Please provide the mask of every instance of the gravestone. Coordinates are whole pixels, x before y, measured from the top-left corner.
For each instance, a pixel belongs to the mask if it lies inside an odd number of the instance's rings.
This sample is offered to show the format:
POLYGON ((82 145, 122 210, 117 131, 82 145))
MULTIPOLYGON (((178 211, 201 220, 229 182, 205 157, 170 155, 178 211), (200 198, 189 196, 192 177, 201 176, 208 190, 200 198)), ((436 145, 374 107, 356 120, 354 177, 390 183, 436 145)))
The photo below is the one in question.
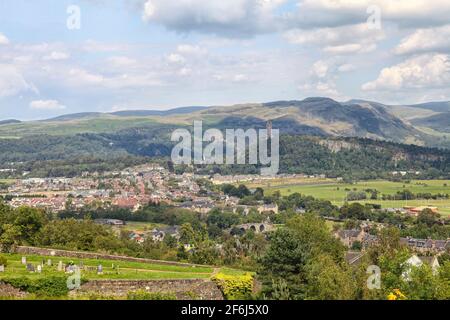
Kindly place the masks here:
POLYGON ((70 265, 66 267, 65 271, 66 273, 70 273, 71 274, 75 272, 75 267, 74 265, 70 265))
POLYGON ((37 271, 38 273, 42 273, 42 266, 40 265, 37 266, 37 271))
POLYGON ((21 262, 24 266, 25 265, 27 264, 27 258, 26 257, 22 257, 21 262))
POLYGON ((63 269, 63 265, 62 261, 59 261, 57 269, 59 272, 63 271, 64 267, 63 269))
POLYGON ((35 269, 33 265, 31 264, 27 264, 26 268, 27 270, 27 271, 31 272, 35 272, 35 269))
POLYGON ((52 261, 53 260, 49 259, 47 261, 47 266, 52 266, 52 261))
POLYGON ((99 265, 97 269, 97 274, 102 275, 103 273, 103 269, 102 265, 99 265))
POLYGON ((4 265, 0 265, 0 272, 5 272, 5 266, 4 265))

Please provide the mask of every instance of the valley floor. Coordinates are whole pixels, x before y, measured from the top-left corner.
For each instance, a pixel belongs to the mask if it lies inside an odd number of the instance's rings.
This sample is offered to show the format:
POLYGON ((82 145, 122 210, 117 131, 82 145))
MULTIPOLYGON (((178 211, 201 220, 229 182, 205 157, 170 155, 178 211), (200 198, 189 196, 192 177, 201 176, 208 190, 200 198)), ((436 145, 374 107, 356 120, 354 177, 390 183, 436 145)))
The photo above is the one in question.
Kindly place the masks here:
MULTIPOLYGON (((282 183, 270 184, 261 184, 257 186, 264 187, 269 194, 279 190, 283 196, 298 192, 305 195, 309 195, 319 199, 329 200, 336 205, 344 205, 348 191, 363 191, 369 189, 374 189, 378 190, 380 194, 377 200, 362 200, 354 202, 364 203, 379 204, 384 208, 402 208, 408 206, 418 207, 419 206, 434 206, 438 208, 440 214, 450 216, 450 199, 434 200, 400 200, 396 201, 388 200, 381 200, 381 195, 386 194, 391 195, 395 194, 399 191, 408 190, 413 193, 450 194, 450 181, 446 180, 413 180, 409 183, 401 182, 394 182, 383 180, 356 182, 358 183, 352 184, 339 183, 336 180, 332 181, 326 181, 318 180, 315 184, 310 181, 306 183, 299 183, 287 181, 283 185, 282 183)), ((255 185, 250 186, 255 188, 255 185)))

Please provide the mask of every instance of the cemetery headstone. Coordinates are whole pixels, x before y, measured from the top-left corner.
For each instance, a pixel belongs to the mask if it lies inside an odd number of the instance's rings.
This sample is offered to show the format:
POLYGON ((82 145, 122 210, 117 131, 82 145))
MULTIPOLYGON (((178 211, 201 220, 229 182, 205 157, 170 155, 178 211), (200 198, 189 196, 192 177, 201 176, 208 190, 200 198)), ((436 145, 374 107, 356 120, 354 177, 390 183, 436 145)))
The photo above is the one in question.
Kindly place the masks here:
POLYGON ((70 274, 74 273, 75 270, 74 265, 68 265, 65 270, 66 273, 70 273, 70 274))
POLYGON ((52 261, 53 260, 49 259, 47 261, 47 266, 52 266, 52 261))
POLYGON ((35 272, 35 269, 33 265, 28 263, 26 267, 27 271, 31 272, 35 272))
POLYGON ((103 275, 103 269, 102 265, 99 265, 97 269, 97 274, 101 275, 102 273, 103 275))
POLYGON ((24 265, 28 264, 27 263, 27 258, 26 257, 22 257, 21 259, 21 263, 24 265))
POLYGON ((38 265, 37 267, 37 271, 38 273, 42 273, 42 265, 38 265))
POLYGON ((0 272, 5 272, 5 266, 4 265, 0 265, 0 272))
POLYGON ((57 269, 59 272, 63 271, 63 265, 62 261, 59 261, 57 269))

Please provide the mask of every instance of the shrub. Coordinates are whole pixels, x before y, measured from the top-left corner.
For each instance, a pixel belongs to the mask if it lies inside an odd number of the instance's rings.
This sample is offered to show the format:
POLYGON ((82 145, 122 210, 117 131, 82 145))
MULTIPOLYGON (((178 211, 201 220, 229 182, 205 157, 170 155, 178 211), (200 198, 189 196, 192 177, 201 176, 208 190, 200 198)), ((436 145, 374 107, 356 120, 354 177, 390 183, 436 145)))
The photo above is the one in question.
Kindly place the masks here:
POLYGON ((235 300, 250 299, 253 289, 253 278, 251 274, 246 274, 241 276, 227 275, 220 273, 215 276, 212 279, 218 286, 224 295, 226 299, 231 300, 235 300))
POLYGON ((144 290, 138 290, 136 291, 132 291, 128 292, 127 296, 127 300, 175 300, 177 299, 174 293, 160 293, 148 292, 144 290))
POLYGON ((6 267, 7 265, 7 261, 6 257, 2 256, 0 256, 0 265, 2 265, 6 267))
POLYGON ((67 281, 66 277, 58 276, 49 276, 49 277, 34 279, 30 279, 25 277, 13 278, 8 278, 2 279, 2 281, 14 287, 26 292, 35 294, 38 296, 57 297, 66 296, 70 290, 67 287, 67 281))

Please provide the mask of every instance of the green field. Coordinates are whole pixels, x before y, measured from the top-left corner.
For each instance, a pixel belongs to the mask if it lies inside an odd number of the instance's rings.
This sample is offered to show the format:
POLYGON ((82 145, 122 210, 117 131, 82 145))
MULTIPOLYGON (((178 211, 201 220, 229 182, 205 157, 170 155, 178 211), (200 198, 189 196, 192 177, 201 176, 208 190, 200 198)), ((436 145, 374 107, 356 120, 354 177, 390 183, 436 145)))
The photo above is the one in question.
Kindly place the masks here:
POLYGON ((59 261, 62 261, 64 265, 72 262, 78 266, 82 261, 84 267, 88 267, 94 270, 82 270, 81 274, 84 279, 91 280, 111 279, 134 280, 173 279, 206 279, 218 272, 223 272, 227 274, 244 274, 244 271, 227 268, 217 268, 205 266, 179 265, 168 265, 153 263, 134 262, 98 259, 82 259, 62 257, 56 257, 32 255, 27 255, 27 263, 33 264, 36 270, 38 264, 45 262, 42 273, 30 272, 26 270, 26 266, 21 264, 22 255, 14 254, 4 254, 3 256, 7 258, 8 264, 4 273, 0 273, 0 279, 6 277, 16 277, 25 276, 35 278, 64 274, 65 273, 57 270, 59 261), (97 274, 96 269, 98 265, 102 265, 103 271, 102 275, 97 274), (52 266, 47 265, 48 258, 52 260, 52 266))
POLYGON ((12 184, 16 181, 13 179, 0 179, 0 183, 7 184, 12 184))
POLYGON ((81 133, 89 133, 112 132, 128 128, 152 125, 156 124, 155 118, 149 117, 143 117, 139 118, 133 117, 116 117, 108 115, 102 115, 102 117, 61 121, 34 121, 17 124, 13 124, 1 126, 0 131, 0 138, 18 138, 28 136, 41 134, 58 135, 71 135, 81 133))
MULTIPOLYGON (((446 180, 413 180, 409 183, 399 182, 393 182, 381 180, 371 181, 359 182, 354 184, 332 183, 305 184, 287 185, 279 185, 275 187, 265 187, 266 192, 269 194, 275 191, 280 191, 282 195, 288 195, 297 192, 306 195, 310 195, 316 198, 328 200, 337 205, 341 205, 345 203, 345 198, 349 190, 363 191, 366 189, 377 189, 382 194, 394 194, 405 189, 415 193, 428 193, 435 194, 439 193, 446 194, 450 194, 450 181, 446 180)), ((365 200, 367 201, 356 201, 362 203, 369 203, 380 204, 385 208, 393 207, 396 208, 407 206, 415 206, 428 205, 438 207, 441 214, 446 215, 450 215, 450 200, 423 200, 401 201, 365 200)))
POLYGON ((148 222, 139 222, 127 221, 125 226, 121 226, 120 228, 127 231, 150 231, 154 229, 155 228, 162 228, 166 227, 166 225, 148 222))

